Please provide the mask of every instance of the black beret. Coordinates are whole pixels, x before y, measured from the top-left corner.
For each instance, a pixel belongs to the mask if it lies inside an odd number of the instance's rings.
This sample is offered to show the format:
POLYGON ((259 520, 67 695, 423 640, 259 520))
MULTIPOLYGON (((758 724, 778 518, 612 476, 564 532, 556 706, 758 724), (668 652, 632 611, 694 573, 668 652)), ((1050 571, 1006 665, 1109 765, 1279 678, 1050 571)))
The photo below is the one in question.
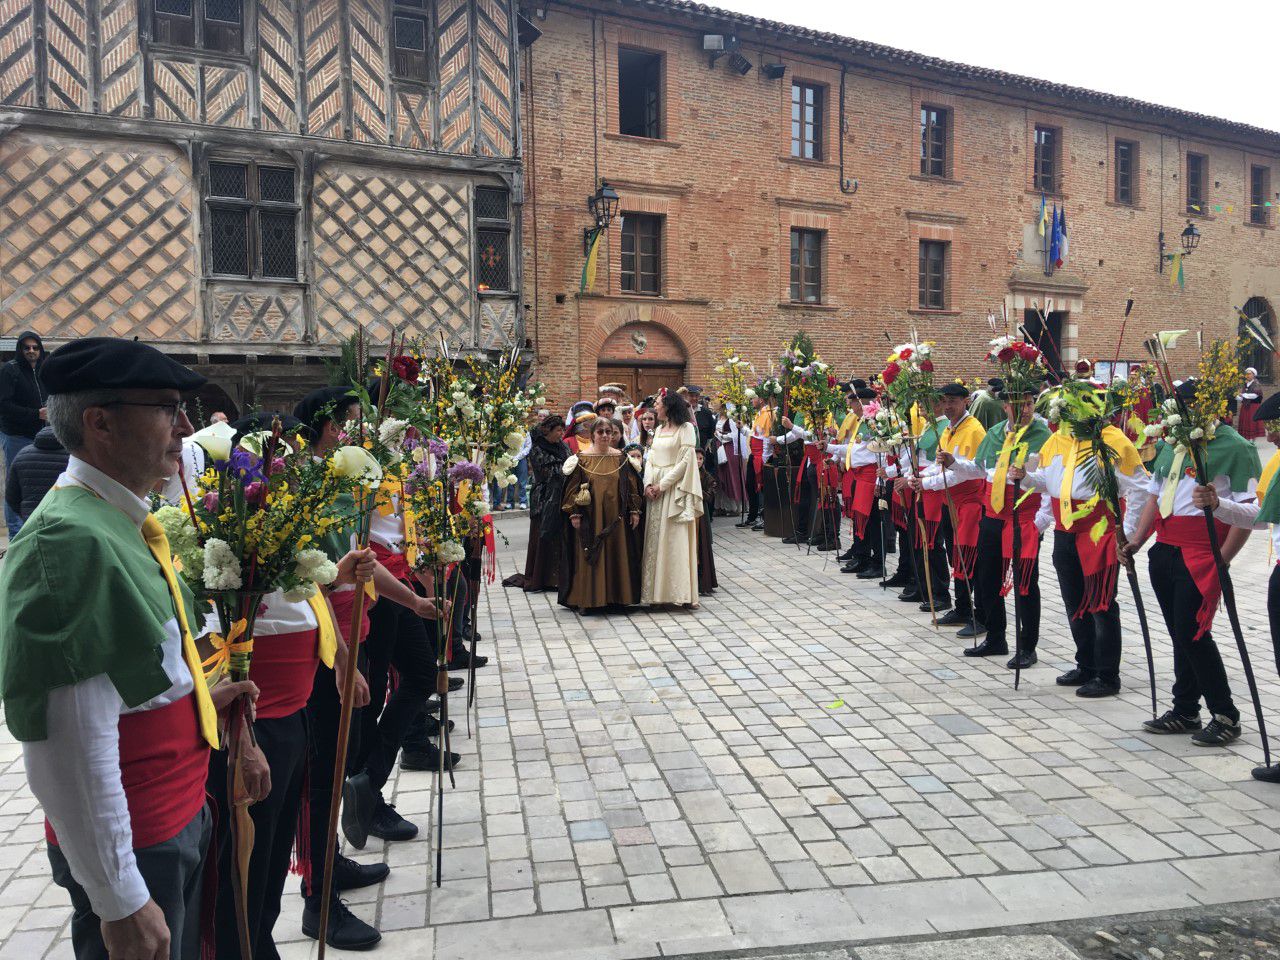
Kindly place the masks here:
POLYGON ((328 413, 340 406, 345 406, 344 399, 348 402, 354 402, 357 398, 350 387, 330 386, 317 389, 307 394, 294 408, 293 415, 310 432, 313 441, 319 433, 317 429, 327 417, 328 413))
POLYGON ((875 390, 874 390, 864 386, 862 387, 856 388, 856 395, 859 400, 866 401, 875 400, 878 395, 875 390))
POLYGON ((993 377, 988 379, 987 384, 994 392, 1002 392, 1005 388, 1005 384, 1004 380, 998 377, 993 377))
POLYGON ((943 385, 938 391, 941 396, 948 397, 963 397, 967 398, 969 395, 969 389, 962 384, 953 382, 943 385))
POLYGON ((105 337, 92 337, 71 342, 52 352, 43 363, 38 376, 48 393, 54 394, 104 389, 171 389, 183 392, 194 391, 207 383, 206 378, 184 366, 153 347, 138 341, 105 337))
POLYGON ((848 388, 854 391, 867 388, 867 381, 861 378, 852 378, 848 383, 848 388))
POLYGON ((1263 400, 1254 414, 1255 421, 1269 421, 1280 420, 1280 392, 1276 392, 1263 400))
POLYGON ((243 416, 230 424, 236 432, 237 441, 246 434, 272 430, 274 419, 279 418, 282 426, 281 433, 282 438, 295 435, 304 425, 299 418, 286 414, 264 411, 260 411, 243 416))
POLYGON ((1193 399, 1196 395, 1198 383, 1195 378, 1189 378, 1175 384, 1175 391, 1177 395, 1185 400, 1193 399))

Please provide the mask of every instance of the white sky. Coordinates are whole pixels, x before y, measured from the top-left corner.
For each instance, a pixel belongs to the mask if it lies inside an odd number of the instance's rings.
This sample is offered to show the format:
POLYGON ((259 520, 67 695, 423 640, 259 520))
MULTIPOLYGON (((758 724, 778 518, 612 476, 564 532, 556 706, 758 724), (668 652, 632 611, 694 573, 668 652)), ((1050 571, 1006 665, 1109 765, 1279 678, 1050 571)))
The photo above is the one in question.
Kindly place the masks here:
POLYGON ((902 0, 704 0, 713 6, 970 64, 1126 96, 1280 131, 1280 6, 1273 0, 1217 0, 1206 6, 1180 0, 902 0))

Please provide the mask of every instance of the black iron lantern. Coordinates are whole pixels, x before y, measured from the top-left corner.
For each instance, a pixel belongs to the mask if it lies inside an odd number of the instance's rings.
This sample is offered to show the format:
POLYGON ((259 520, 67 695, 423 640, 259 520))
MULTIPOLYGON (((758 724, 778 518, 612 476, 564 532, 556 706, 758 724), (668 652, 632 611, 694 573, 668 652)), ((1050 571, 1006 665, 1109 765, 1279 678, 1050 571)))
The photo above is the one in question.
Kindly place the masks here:
POLYGON ((617 214, 620 201, 617 191, 602 179, 595 193, 587 199, 587 206, 595 222, 594 228, 584 228, 584 235, 583 239, 584 253, 588 252, 596 235, 606 230, 617 214))
POLYGON ((1201 237, 1200 231, 1189 220, 1186 227, 1181 234, 1181 242, 1185 253, 1189 254, 1197 248, 1201 237))

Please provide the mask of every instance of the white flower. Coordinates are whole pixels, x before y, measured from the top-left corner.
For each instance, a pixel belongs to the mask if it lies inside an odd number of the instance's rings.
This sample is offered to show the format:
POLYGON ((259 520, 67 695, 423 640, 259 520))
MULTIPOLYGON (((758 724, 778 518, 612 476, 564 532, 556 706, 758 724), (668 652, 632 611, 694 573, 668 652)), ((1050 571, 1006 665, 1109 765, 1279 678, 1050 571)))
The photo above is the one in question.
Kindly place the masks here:
POLYGON ((191 438, 201 446, 213 461, 225 461, 229 459, 232 447, 232 441, 235 435, 235 430, 226 422, 215 422, 193 434, 191 438))
POLYGON ((514 430, 504 436, 504 443, 509 449, 514 451, 519 450, 523 443, 525 438, 525 432, 514 430))
POLYGON ((1196 441, 1204 438, 1206 432, 1201 428, 1197 427, 1197 428, 1192 429, 1189 435, 1191 440, 1196 441))
POLYGON ((426 459, 428 452, 426 448, 422 446, 419 446, 414 448, 411 454, 411 458, 414 463, 420 464, 426 459))
POLYGON ((343 446, 334 451, 332 459, 335 472, 342 477, 359 480, 369 488, 377 487, 381 482, 383 475, 382 469, 375 458, 364 447, 354 446, 343 446))
POLYGON ((452 540, 442 542, 437 548, 436 553, 437 559, 442 563, 452 563, 462 561, 465 557, 465 550, 460 542, 452 540))
POLYGON ((1182 423, 1182 417, 1177 414, 1171 414, 1165 418, 1165 425, 1168 427, 1174 427, 1182 423))
POLYGON ((514 474, 507 473, 498 478, 499 486, 502 487, 509 487, 513 485, 518 481, 514 474))
POLYGON ((298 586, 283 592, 283 598, 286 602, 295 603, 309 600, 318 591, 315 582, 307 581, 298 586))
POLYGON ((993 352, 997 352, 1011 344, 1012 338, 1005 336, 1001 336, 989 341, 989 346, 992 347, 993 352))
POLYGON ((398 446, 402 444, 409 425, 407 421, 389 417, 382 421, 379 427, 379 440, 384 444, 391 446, 398 446))
POLYGON ((338 567, 324 552, 316 549, 302 549, 295 558, 294 575, 300 580, 312 581, 322 585, 332 583, 338 573, 338 567))
POLYGON ((241 588, 242 580, 239 559, 228 543, 218 538, 211 538, 205 543, 203 580, 206 588, 210 590, 234 590, 241 588))
MULTIPOLYGON (((272 430, 263 430, 245 434, 241 439, 239 445, 243 449, 259 457, 263 457, 263 452, 272 435, 272 430)), ((274 452, 278 456, 289 455, 293 453, 292 447, 281 438, 277 438, 277 445, 274 452)))
POLYGON ((757 396, 755 389, 749 387, 744 390, 744 395, 748 400, 755 399, 757 396))
POLYGON ((928 357, 931 353, 931 348, 928 343, 923 343, 918 346, 918 351, 921 356, 928 357))
POLYGON ((1144 435, 1151 438, 1160 438, 1163 434, 1163 426, 1160 424, 1149 424, 1144 429, 1144 435))
POLYGON ((1169 413, 1175 413, 1179 410, 1176 398, 1169 398, 1164 401, 1162 405, 1165 411, 1169 413))

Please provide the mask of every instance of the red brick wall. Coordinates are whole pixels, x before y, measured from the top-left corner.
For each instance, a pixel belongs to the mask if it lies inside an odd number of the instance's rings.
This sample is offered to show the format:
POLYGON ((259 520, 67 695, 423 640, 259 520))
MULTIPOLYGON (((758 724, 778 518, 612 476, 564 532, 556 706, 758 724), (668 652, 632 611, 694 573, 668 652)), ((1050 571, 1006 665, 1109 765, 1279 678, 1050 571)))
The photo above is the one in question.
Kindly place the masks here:
MULTIPOLYGON (((705 384, 727 343, 764 369, 796 329, 808 330, 822 355, 844 374, 864 375, 880 367, 889 338, 900 341, 913 325, 937 342, 941 371, 976 374, 989 332, 987 311, 1014 306, 1013 293, 1065 303, 1068 292, 1042 289, 1037 250, 1020 260, 1025 227, 1036 219, 1040 195, 1032 190, 1032 132, 1037 121, 1062 130, 1061 173, 1072 250, 1058 280, 1080 283, 1067 352, 1111 360, 1129 288, 1137 300, 1121 354, 1136 358, 1142 337, 1159 328, 1202 327, 1208 337, 1234 331, 1232 306, 1261 295, 1280 311, 1280 242, 1274 230, 1248 226, 1248 163, 1268 162, 1280 184, 1280 158, 1181 133, 890 76, 849 71, 845 80, 844 177, 858 182, 854 195, 839 190, 839 66, 773 48, 766 54, 747 43, 742 51, 756 68, 743 78, 721 62, 711 69, 694 32, 617 17, 613 6, 597 17, 553 7, 523 68, 527 191, 524 246, 529 330, 537 346, 538 372, 558 402, 595 394, 597 356, 608 335, 629 322, 650 322, 672 334, 688 358, 688 380, 705 384), (619 190, 623 210, 663 215, 663 298, 626 296, 619 290, 620 244, 617 223, 605 239, 594 295, 578 296, 583 230, 596 169, 619 190), (617 49, 620 44, 664 52, 664 141, 646 141, 617 134, 617 49), (1209 155, 1208 202, 1225 208, 1195 221, 1204 235, 1199 251, 1185 262, 1186 288, 1178 291, 1156 269, 1162 192, 1166 241, 1175 247, 1185 222, 1183 168, 1188 148, 1209 155), (824 160, 810 163, 790 159, 789 104, 793 78, 826 85, 824 160), (788 303, 790 227, 825 229, 822 306, 809 308, 788 303), (919 178, 919 104, 951 108, 952 167, 945 182, 919 178), (948 310, 939 314, 916 310, 920 239, 950 240, 948 310), (1113 203, 1112 150, 1116 136, 1138 142, 1138 193, 1135 207, 1113 203), (782 82, 764 79, 759 64, 779 60, 788 66, 782 82), (1011 289, 1014 272, 1031 283, 1011 289)), ((1179 354, 1185 364, 1194 359, 1194 342, 1179 354)))

